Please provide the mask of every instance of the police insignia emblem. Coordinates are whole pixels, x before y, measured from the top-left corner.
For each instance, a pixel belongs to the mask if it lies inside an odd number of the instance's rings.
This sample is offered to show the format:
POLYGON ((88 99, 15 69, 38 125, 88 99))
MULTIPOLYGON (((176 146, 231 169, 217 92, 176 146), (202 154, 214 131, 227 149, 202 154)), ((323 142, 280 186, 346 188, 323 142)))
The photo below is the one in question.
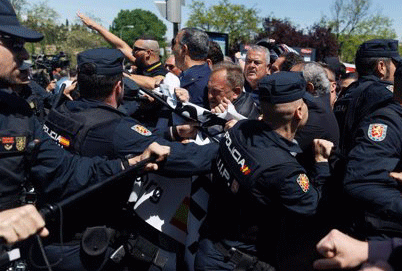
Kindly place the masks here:
POLYGON ((18 151, 23 151, 25 149, 26 145, 26 137, 18 137, 14 138, 16 139, 16 147, 18 151))
POLYGON ((370 124, 369 128, 368 129, 368 137, 372 140, 377 142, 385 139, 387 130, 387 125, 383 124, 370 124))
POLYGON ((5 150, 11 150, 13 146, 14 142, 14 137, 2 137, 2 143, 5 150))
POLYGON ((245 175, 248 175, 251 171, 248 166, 244 165, 240 168, 241 172, 245 175))
POLYGON ((300 174, 297 179, 297 182, 301 188, 304 193, 306 193, 309 189, 309 180, 306 174, 300 174))
POLYGON ((393 85, 389 85, 386 87, 389 91, 393 92, 394 90, 394 86, 393 85))
POLYGON ((147 136, 148 136, 152 135, 151 131, 148 130, 148 129, 141 125, 135 124, 137 125, 132 126, 131 129, 137 132, 142 135, 147 136))

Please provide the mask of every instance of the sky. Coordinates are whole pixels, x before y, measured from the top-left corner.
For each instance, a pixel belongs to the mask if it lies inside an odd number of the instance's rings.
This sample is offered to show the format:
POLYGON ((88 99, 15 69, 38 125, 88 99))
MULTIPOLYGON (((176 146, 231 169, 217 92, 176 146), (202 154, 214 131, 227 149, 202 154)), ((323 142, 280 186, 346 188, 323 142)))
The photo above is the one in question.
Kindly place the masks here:
MULTIPOLYGON (((153 0, 67 0, 63 1, 57 0, 45 0, 50 7, 57 11, 60 16, 59 23, 63 22, 67 19, 71 22, 77 18, 76 13, 78 10, 85 14, 99 18, 103 26, 109 27, 116 16, 121 9, 141 9, 151 11, 161 19, 168 28, 166 36, 167 40, 171 39, 173 35, 172 24, 161 16, 153 0)), ((333 0, 278 0, 274 1, 270 0, 228 0, 233 4, 240 4, 257 9, 260 17, 264 18, 272 15, 277 18, 287 18, 295 25, 304 28, 311 26, 316 22, 318 22, 323 15, 330 17, 333 0)), ((380 10, 382 14, 390 17, 393 21, 393 26, 400 41, 402 38, 402 16, 399 15, 402 11, 401 5, 396 4, 396 0, 372 0, 371 10, 374 11, 380 10)), ((193 0, 186 0, 185 6, 182 6, 182 22, 181 26, 184 27, 188 19, 190 11, 189 6, 193 0)), ((206 0, 205 3, 207 7, 218 3, 218 1, 206 0)), ((44 0, 29 0, 30 4, 42 2, 44 0)))

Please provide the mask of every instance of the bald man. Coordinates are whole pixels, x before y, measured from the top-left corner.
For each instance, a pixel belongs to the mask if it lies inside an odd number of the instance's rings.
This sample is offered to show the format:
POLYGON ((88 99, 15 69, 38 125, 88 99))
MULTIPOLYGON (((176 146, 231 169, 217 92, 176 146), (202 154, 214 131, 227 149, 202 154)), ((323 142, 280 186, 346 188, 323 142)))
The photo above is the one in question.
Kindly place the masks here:
POLYGON ((117 49, 119 49, 125 56, 128 60, 135 64, 136 68, 137 66, 136 73, 128 76, 133 80, 142 88, 152 90, 163 80, 168 71, 164 67, 160 61, 160 55, 159 57, 160 50, 158 41, 152 36, 144 35, 135 41, 132 48, 124 41, 88 17, 80 13, 76 14, 86 26, 96 31, 108 42, 117 49))

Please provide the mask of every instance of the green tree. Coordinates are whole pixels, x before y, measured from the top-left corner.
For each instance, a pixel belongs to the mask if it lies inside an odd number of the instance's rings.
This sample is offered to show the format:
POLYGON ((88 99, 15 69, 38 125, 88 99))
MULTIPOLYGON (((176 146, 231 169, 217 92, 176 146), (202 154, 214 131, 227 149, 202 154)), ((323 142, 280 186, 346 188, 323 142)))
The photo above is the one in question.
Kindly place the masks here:
POLYGON ((70 64, 71 68, 76 66, 76 55, 84 50, 102 47, 107 47, 110 45, 97 33, 95 33, 86 27, 80 24, 76 24, 71 26, 71 30, 66 32, 64 39, 60 40, 56 45, 58 51, 63 51, 68 55, 71 62, 70 64))
POLYGON ((203 1, 193 1, 190 7, 191 12, 188 21, 186 22, 186 26, 191 27, 196 27, 208 31, 225 33, 229 34, 229 45, 230 47, 234 46, 237 41, 248 42, 252 40, 261 30, 259 24, 261 20, 258 15, 259 11, 253 8, 248 8, 243 5, 232 4, 227 0, 220 0, 219 3, 208 8, 205 5, 203 1))
POLYGON ((268 38, 273 39, 278 44, 285 44, 291 47, 316 48, 316 61, 322 61, 325 57, 332 56, 336 56, 338 52, 338 44, 335 35, 330 31, 332 30, 316 24, 307 29, 298 29, 292 22, 287 19, 279 19, 271 17, 264 18, 263 26, 265 31, 261 32, 257 37, 255 41, 268 38))
MULTIPOLYGON (((58 38, 61 34, 60 31, 61 29, 57 27, 57 19, 59 15, 55 10, 48 6, 47 2, 43 1, 32 5, 32 7, 28 8, 26 12, 26 19, 21 23, 31 29, 33 29, 43 34, 44 38, 40 43, 41 49, 44 53, 46 50, 46 45, 50 45, 55 43, 58 38)), ((31 48, 34 48, 33 45, 31 45, 31 48)), ((31 53, 35 53, 32 50, 31 53)))
MULTIPOLYGON (((44 1, 30 6, 25 0, 14 0, 12 1, 18 5, 18 9, 20 12, 20 18, 21 24, 37 31, 44 35, 44 39, 39 43, 28 43, 26 46, 31 55, 38 54, 56 54, 60 52, 63 52, 67 54, 71 63, 71 67, 74 67, 76 63, 76 54, 84 50, 99 47, 103 47, 108 46, 107 42, 95 32, 82 25, 78 20, 73 24, 67 22, 64 24, 59 24, 57 20, 60 15, 44 1)), ((93 19, 98 21, 100 19, 93 19)))
POLYGON ((12 5, 13 6, 18 18, 21 19, 21 14, 26 10, 27 6, 27 1, 25 0, 11 0, 10 2, 12 5))
POLYGON ((164 36, 165 36, 167 29, 166 25, 157 17, 154 13, 140 9, 136 9, 132 10, 121 10, 113 21, 110 31, 114 34, 122 38, 127 44, 132 45, 134 40, 145 34, 152 35, 157 39, 161 48, 162 48, 166 45, 164 36))
POLYGON ((392 28, 393 22, 389 17, 382 15, 380 11, 371 11, 372 0, 335 0, 332 9, 332 18, 322 18, 321 23, 330 28, 336 36, 340 45, 341 53, 341 57, 343 61, 352 62, 354 61, 355 52, 360 44, 367 40, 375 38, 396 38, 395 30, 392 28))

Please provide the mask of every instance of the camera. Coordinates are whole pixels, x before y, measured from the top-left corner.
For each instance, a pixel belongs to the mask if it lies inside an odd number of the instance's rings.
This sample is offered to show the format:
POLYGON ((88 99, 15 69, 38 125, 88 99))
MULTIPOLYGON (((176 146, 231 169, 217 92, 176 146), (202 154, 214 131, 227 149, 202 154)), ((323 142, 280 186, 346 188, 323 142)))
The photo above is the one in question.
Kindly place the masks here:
POLYGON ((68 67, 70 64, 70 62, 67 55, 63 52, 59 52, 58 54, 54 55, 47 55, 43 54, 37 55, 32 55, 33 68, 36 69, 45 69, 49 72, 59 67, 62 68, 68 67))

